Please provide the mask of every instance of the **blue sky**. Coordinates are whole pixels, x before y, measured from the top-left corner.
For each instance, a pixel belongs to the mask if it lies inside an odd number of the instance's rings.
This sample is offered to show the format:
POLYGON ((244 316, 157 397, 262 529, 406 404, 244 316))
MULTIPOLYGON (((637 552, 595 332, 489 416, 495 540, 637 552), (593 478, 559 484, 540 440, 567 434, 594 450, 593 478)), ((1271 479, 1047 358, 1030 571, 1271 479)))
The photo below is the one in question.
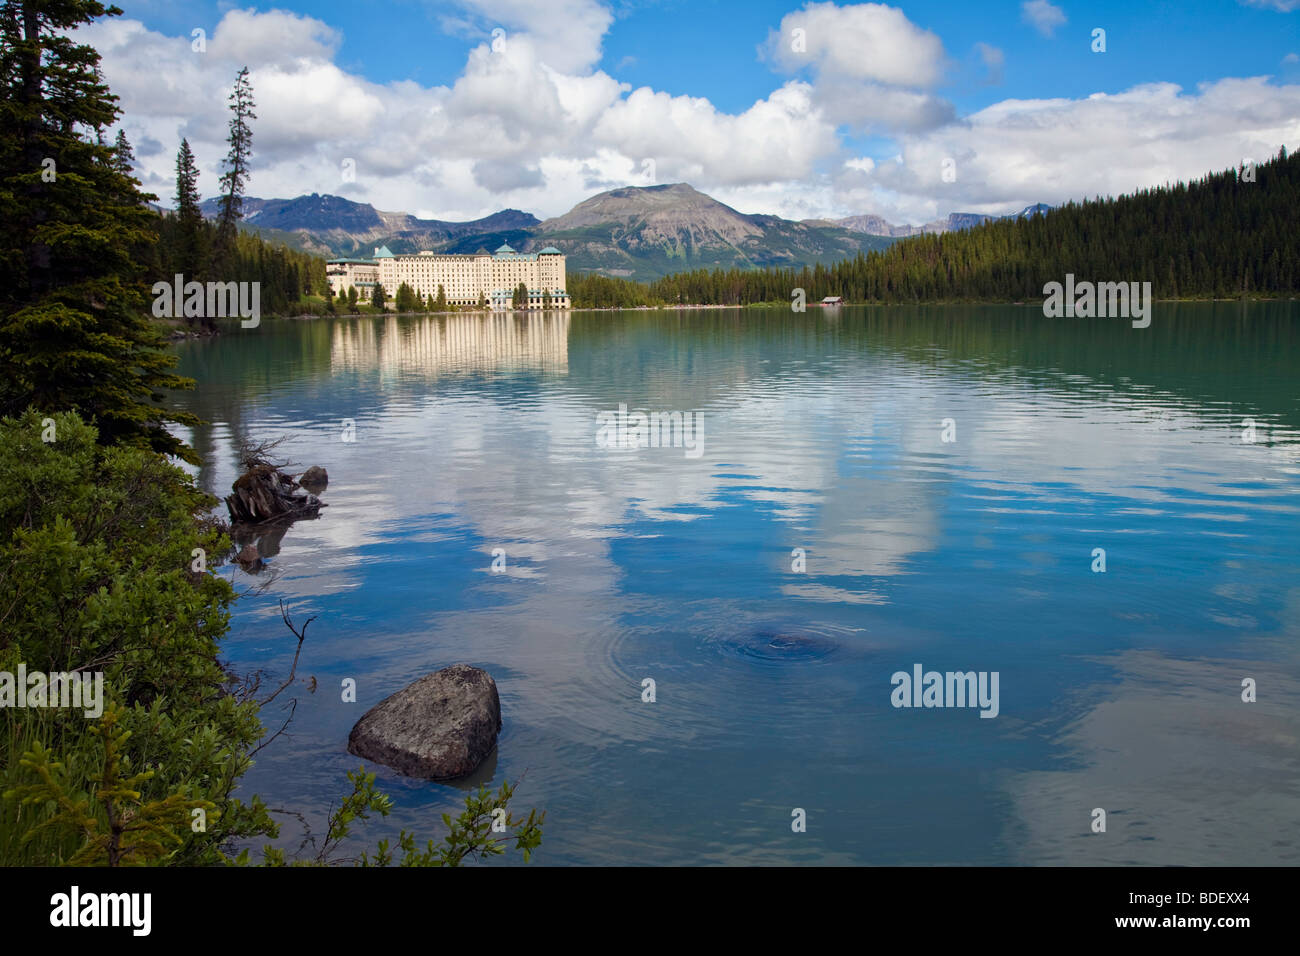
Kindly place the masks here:
POLYGON ((122 97, 128 135, 147 140, 142 160, 156 190, 165 189, 178 135, 190 136, 214 188, 223 127, 221 85, 246 60, 266 113, 254 134, 264 162, 254 168, 255 195, 334 191, 387 208, 450 218, 471 217, 509 205, 552 216, 599 189, 658 181, 686 181, 745 211, 803 217, 877 213, 897 221, 920 221, 958 209, 1002 212, 1033 202, 1118 192, 1227 165, 1294 141, 1300 133, 1300 0, 1185 0, 1181 2, 912 2, 892 4, 562 0, 499 0, 351 2, 290 0, 266 6, 126 0, 124 23, 86 31, 104 54, 108 81, 122 97), (344 184, 332 169, 344 155, 366 174, 344 184), (185 56, 195 27, 211 41, 203 57, 185 56), (791 28, 806 25, 808 51, 789 52, 791 28), (1105 53, 1090 49, 1097 26, 1107 31, 1105 53), (951 158, 956 181, 944 181, 938 169, 951 158), (494 28, 504 30, 501 50, 491 48, 494 28), (297 127, 316 123, 314 138, 297 127))

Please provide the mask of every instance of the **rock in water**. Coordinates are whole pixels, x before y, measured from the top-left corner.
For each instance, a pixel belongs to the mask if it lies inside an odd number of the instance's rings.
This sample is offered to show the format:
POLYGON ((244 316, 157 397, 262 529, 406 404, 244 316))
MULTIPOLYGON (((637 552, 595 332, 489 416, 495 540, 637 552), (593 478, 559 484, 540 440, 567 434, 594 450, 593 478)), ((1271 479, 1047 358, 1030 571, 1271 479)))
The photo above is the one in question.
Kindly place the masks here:
POLYGON ((348 751, 354 755, 380 763, 405 775, 436 780, 450 780, 470 774, 493 751, 501 725, 500 701, 494 679, 483 670, 464 664, 457 664, 429 674, 380 702, 363 715, 349 734, 348 751))
POLYGON ((301 487, 314 494, 318 495, 325 490, 328 484, 328 474, 324 468, 315 465, 310 467, 299 476, 298 481, 301 487))

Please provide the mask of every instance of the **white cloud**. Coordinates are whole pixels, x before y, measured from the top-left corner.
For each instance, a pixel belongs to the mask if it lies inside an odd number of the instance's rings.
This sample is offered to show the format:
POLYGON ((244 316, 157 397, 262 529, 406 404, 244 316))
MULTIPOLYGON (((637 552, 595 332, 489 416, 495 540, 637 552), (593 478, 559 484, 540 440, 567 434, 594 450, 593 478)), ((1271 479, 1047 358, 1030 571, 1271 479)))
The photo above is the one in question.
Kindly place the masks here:
POLYGON ((1097 94, 1081 99, 1005 100, 938 130, 901 136, 901 162, 879 162, 873 171, 840 178, 837 205, 860 209, 871 202, 910 222, 922 222, 951 211, 1006 213, 1038 200, 1056 204, 1071 198, 1114 195, 1235 165, 1247 156, 1257 160, 1300 142, 1300 85, 1275 86, 1260 78, 1219 80, 1188 93, 1169 83, 1145 84, 1117 94, 1097 94), (943 182, 942 165, 947 157, 955 160, 956 181, 943 182))
POLYGON ((836 150, 837 144, 833 128, 812 105, 812 87, 796 80, 783 86, 739 115, 732 116, 718 112, 707 99, 656 92, 643 87, 611 105, 593 129, 594 141, 628 155, 654 159, 659 181, 687 180, 695 184, 709 181, 731 185, 803 179, 812 174, 815 160, 836 150))
POLYGON ((289 68, 303 61, 331 59, 341 42, 341 35, 327 24, 313 18, 277 10, 261 13, 251 10, 229 10, 218 24, 208 44, 207 54, 219 59, 226 59, 261 68, 274 66, 289 68))
POLYGON ((956 120, 956 110, 950 102, 926 92, 871 83, 857 83, 837 78, 820 80, 813 89, 813 100, 830 120, 858 129, 874 129, 878 131, 899 131, 931 129, 956 120))
POLYGON ((813 75, 812 101, 830 121, 865 131, 930 128, 953 120, 956 112, 948 102, 926 91, 941 82, 947 61, 940 37, 913 24, 901 10, 879 3, 839 6, 832 2, 818 2, 784 16, 778 29, 770 32, 761 54, 778 68, 790 72, 806 69, 813 75))
MULTIPOLYGON (((623 84, 600 70, 556 67, 549 49, 556 36, 513 27, 504 48, 493 51, 489 32, 468 51, 462 72, 451 86, 425 87, 411 81, 376 84, 335 64, 340 34, 319 20, 286 12, 229 11, 213 31, 205 54, 191 51, 189 35, 168 36, 116 17, 78 31, 102 53, 105 77, 124 108, 125 131, 140 148, 140 177, 168 204, 172 200, 175 150, 185 135, 199 158, 202 194, 215 195, 229 117, 227 98, 238 67, 249 64, 257 103, 250 195, 282 198, 323 191, 439 219, 473 219, 509 206, 547 217, 561 214, 599 189, 683 180, 741 210, 806 219, 873 212, 895 221, 924 222, 954 211, 1006 212, 1029 203, 1127 191, 1269 155, 1281 144, 1300 146, 1300 86, 1270 84, 1266 78, 1220 80, 1188 94, 1167 83, 1075 100, 1006 100, 963 119, 928 88, 943 71, 942 43, 888 6, 814 3, 798 15, 811 15, 808 47, 826 54, 808 77, 789 80, 738 113, 723 112, 707 99, 623 84), (891 38, 921 59, 857 66, 832 49, 850 31, 891 38), (898 144, 899 161, 846 148, 837 129, 841 124, 884 131, 898 144), (940 163, 949 156, 956 161, 957 181, 943 182, 940 163), (356 182, 342 182, 342 160, 355 161, 356 182)), ((567 0, 589 26, 575 35, 596 38, 570 62, 591 62, 604 26, 593 5, 567 0)), ((533 22, 523 4, 482 2, 471 12, 512 24, 533 22)), ((975 49, 992 69, 1001 52, 983 44, 975 49)))
POLYGON ((1056 28, 1065 24, 1067 19, 1062 9, 1054 5, 1047 0, 1027 0, 1021 4, 1022 18, 1033 26, 1045 36, 1052 36, 1056 28))
POLYGON ((603 37, 613 20, 611 12, 597 0, 456 0, 469 16, 457 20, 444 16, 443 24, 460 27, 464 32, 492 35, 493 30, 502 29, 498 44, 508 50, 516 32, 523 34, 536 49, 540 61, 556 70, 567 72, 584 71, 600 60, 603 37))
MULTIPOLYGON (((451 86, 427 88, 408 81, 377 85, 334 64, 339 35, 317 19, 280 12, 229 11, 215 30, 205 54, 191 51, 188 37, 169 37, 121 19, 93 24, 81 34, 101 51, 106 78, 123 103, 127 133, 135 142, 158 141, 164 147, 140 162, 146 186, 171 202, 175 148, 186 135, 199 158, 204 195, 215 193, 229 116, 226 99, 238 67, 249 63, 256 105, 251 196, 293 196, 312 191, 338 193, 388 210, 417 210, 446 219, 476 218, 511 204, 545 216, 559 214, 590 195, 592 176, 614 185, 644 184, 643 162, 653 159, 659 182, 686 179, 703 189, 812 178, 819 160, 839 150, 833 124, 824 118, 807 83, 791 81, 736 115, 717 110, 707 99, 632 88, 602 72, 561 71, 552 50, 558 34, 511 33, 494 49, 489 35, 469 51, 463 72, 451 86), (355 160, 356 182, 342 183, 339 166, 344 158, 355 160)), ((473 5, 510 23, 543 23, 523 4, 483 3, 473 5)), ((593 46, 569 64, 594 59, 604 21, 587 11, 593 46)))
POLYGON ((769 57, 784 69, 793 70, 809 67, 821 76, 836 76, 900 86, 931 87, 943 77, 944 53, 942 42, 938 36, 913 24, 900 9, 873 3, 839 7, 834 2, 808 3, 804 9, 788 14, 782 19, 779 30, 769 33, 766 50, 769 57))

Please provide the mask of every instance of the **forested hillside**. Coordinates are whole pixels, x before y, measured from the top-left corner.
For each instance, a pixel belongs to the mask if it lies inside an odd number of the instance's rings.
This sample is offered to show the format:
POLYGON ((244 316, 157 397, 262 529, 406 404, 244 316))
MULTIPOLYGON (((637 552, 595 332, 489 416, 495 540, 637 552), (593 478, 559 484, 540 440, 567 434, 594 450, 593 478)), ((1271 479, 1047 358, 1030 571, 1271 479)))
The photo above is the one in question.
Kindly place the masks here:
POLYGON ((699 270, 667 276, 647 285, 614 280, 570 277, 570 292, 576 307, 631 306, 660 303, 737 304, 791 300, 792 289, 803 288, 809 303, 836 294, 851 302, 894 303, 936 301, 1030 301, 1040 299, 1045 282, 1062 280, 1067 273, 1094 281, 1151 281, 1156 298, 1214 298, 1244 295, 1293 295, 1300 291, 1300 215, 1300 159, 1283 151, 1251 170, 1235 169, 1207 175, 1196 181, 1149 189, 1117 198, 1070 203, 1035 217, 991 222, 969 230, 903 239, 882 252, 873 252, 827 267, 756 270, 699 270))

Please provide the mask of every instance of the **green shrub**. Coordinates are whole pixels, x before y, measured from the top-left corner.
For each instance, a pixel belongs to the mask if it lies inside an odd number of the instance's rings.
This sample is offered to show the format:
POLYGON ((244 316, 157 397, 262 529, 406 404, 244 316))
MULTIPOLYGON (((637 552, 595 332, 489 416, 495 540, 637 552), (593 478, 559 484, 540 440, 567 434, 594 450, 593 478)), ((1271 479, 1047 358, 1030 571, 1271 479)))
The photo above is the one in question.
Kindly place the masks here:
POLYGON ((141 854, 151 859, 194 864, 220 861, 228 841, 274 832, 274 825, 258 800, 247 805, 229 796, 249 763, 248 751, 263 735, 256 704, 230 694, 230 680, 217 661, 218 642, 226 630, 233 590, 221 577, 197 570, 199 548, 210 561, 229 550, 229 541, 198 519, 213 503, 184 472, 150 450, 97 445, 95 429, 70 412, 43 418, 31 410, 18 419, 0 419, 0 671, 93 672, 104 673, 105 714, 113 713, 115 753, 108 753, 100 722, 73 708, 0 708, 0 794, 0 865, 48 864, 96 858, 95 841, 110 830, 111 803, 92 796, 110 781, 131 780, 132 816, 152 807, 207 807, 203 830, 192 828, 188 814, 159 817, 159 854, 141 854), (29 789, 45 767, 42 792, 29 789), (61 799, 82 807, 72 815, 61 799))

